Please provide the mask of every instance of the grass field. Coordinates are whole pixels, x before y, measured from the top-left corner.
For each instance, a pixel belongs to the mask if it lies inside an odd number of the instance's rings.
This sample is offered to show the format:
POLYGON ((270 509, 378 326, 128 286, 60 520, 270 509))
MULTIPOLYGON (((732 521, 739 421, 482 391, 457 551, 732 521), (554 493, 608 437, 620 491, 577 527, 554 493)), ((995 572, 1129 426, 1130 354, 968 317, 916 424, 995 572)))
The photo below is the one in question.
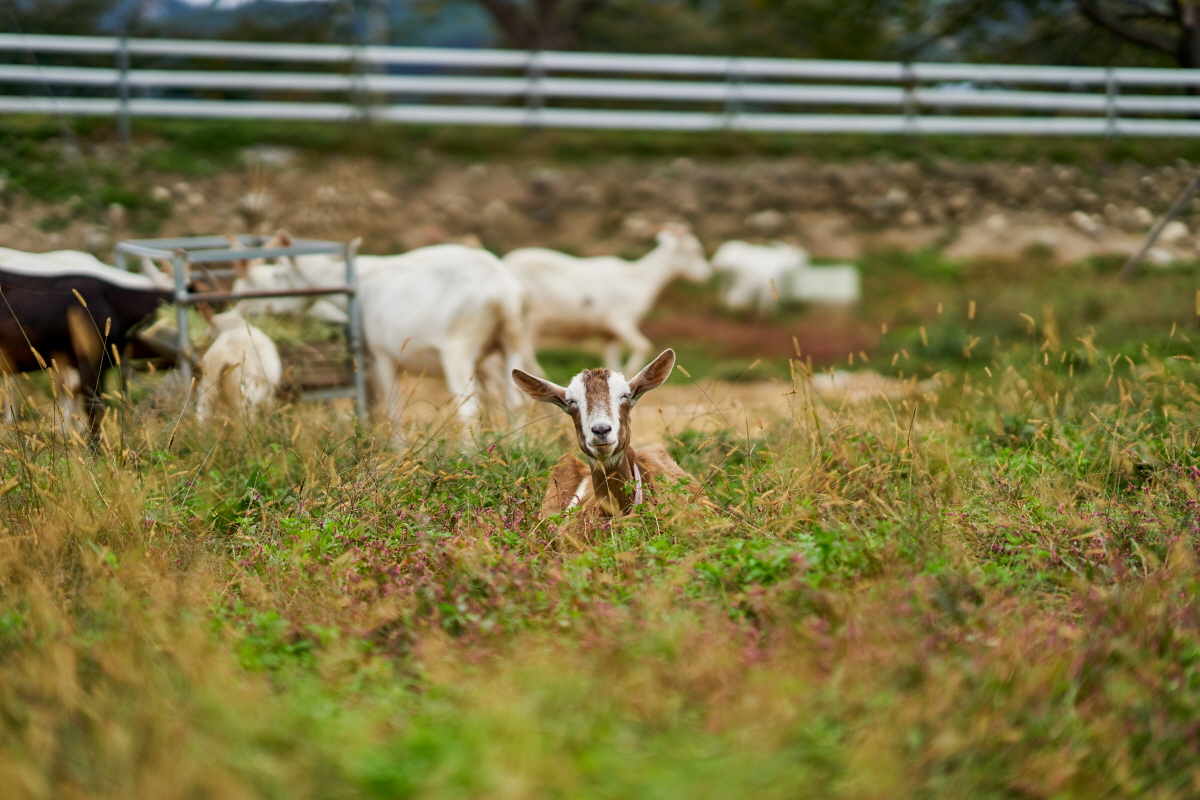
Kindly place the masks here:
MULTIPOLYGON (((706 426, 666 425, 671 453, 705 484, 718 510, 680 507, 637 514, 587 534, 534 519, 549 465, 570 445, 558 427, 502 425, 462 441, 440 426, 416 426, 404 453, 387 449, 326 406, 287 407, 260 421, 198 427, 170 395, 151 395, 111 416, 97 450, 62 439, 47 419, 0 431, 0 792, 5 798, 400 798, 1193 797, 1200 793, 1200 438, 1192 275, 1186 271, 1119 285, 1095 264, 1002 291, 980 264, 958 276, 934 258, 891 269, 895 282, 925 280, 919 304, 868 296, 862 316, 881 328, 869 362, 889 374, 938 374, 939 392, 848 407, 816 399, 805 389, 806 361, 774 359, 769 407, 710 415, 706 426)), ((721 396, 681 374, 667 390, 721 396)), ((684 353, 698 375, 719 361, 684 353)))

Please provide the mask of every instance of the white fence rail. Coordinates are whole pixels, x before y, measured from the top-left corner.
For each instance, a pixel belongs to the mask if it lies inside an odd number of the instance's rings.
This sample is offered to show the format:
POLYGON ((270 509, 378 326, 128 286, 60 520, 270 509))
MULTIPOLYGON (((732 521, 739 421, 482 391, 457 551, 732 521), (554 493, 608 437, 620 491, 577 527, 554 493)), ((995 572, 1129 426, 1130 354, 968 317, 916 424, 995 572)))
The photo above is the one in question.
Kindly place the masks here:
POLYGON ((127 131, 129 117, 237 118, 348 121, 366 117, 390 122, 643 130, 1151 136, 1200 136, 1200 70, 911 63, 382 47, 0 34, 0 112, 118 116, 127 131), (229 69, 229 62, 261 65, 256 69, 229 69))

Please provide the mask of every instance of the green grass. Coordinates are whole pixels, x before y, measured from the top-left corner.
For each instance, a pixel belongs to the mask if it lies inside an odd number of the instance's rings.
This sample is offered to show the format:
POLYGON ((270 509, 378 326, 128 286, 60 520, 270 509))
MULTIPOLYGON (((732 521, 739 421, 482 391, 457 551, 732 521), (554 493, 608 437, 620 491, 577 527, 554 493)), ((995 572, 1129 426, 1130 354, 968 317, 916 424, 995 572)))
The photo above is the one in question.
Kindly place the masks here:
MULTIPOLYGON (((0 785, 6 798, 879 797, 1195 797, 1200 778, 1195 722, 1200 709, 1200 464, 1195 263, 1117 281, 1111 259, 1057 267, 1036 251, 1016 260, 954 261, 932 251, 867 253, 860 262, 867 294, 853 316, 878 336, 811 366, 849 365, 938 381, 926 396, 847 407, 811 396, 788 350, 757 359, 684 339, 672 388, 701 379, 776 379, 793 403, 789 415, 757 410, 716 430, 672 429, 665 442, 675 459, 704 483, 716 510, 670 503, 591 529, 556 529, 535 517, 551 463, 574 446, 566 436, 487 427, 465 441, 443 426, 415 426, 402 453, 327 406, 286 406, 259 420, 197 425, 162 381, 136 387, 130 407, 115 399, 99 446, 60 436, 48 415, 0 428, 0 785)), ((1 153, 11 188, 74 209, 120 202, 151 224, 156 217, 138 170, 194 172, 224 168, 267 127, 137 123, 167 144, 135 150, 136 164, 58 161, 58 127, 28 125, 1 153)), ((400 158, 415 144, 464 158, 544 147, 604 147, 614 136, 397 131, 381 157, 400 158)), ((673 286, 658 314, 752 323, 717 311, 715 287, 673 286)), ((344 128, 298 126, 270 134, 301 148, 343 147, 344 128)), ((551 378, 562 382, 599 358, 563 347, 539 354, 551 378)), ((264 324, 278 340, 329 338, 329 327, 264 324)), ((820 318, 815 309, 783 308, 765 327, 799 326, 820 318)), ((85 145, 109 134, 100 120, 78 132, 85 145)), ((41 377, 19 385, 48 401, 41 377)))
POLYGON ((430 154, 466 163, 505 159, 538 163, 593 164, 621 157, 643 160, 686 157, 708 161, 768 157, 808 157, 828 162, 865 159, 936 161, 947 158, 970 162, 1063 163, 1090 168, 1098 164, 1134 162, 1150 166, 1174 164, 1181 158, 1200 162, 1200 145, 1195 140, 1069 139, 1050 137, 920 137, 852 135, 786 135, 733 132, 698 133, 536 130, 516 128, 474 128, 238 120, 225 121, 136 119, 131 157, 115 163, 108 159, 88 161, 62 157, 62 146, 78 143, 84 152, 114 150, 115 122, 101 118, 79 118, 61 121, 34 116, 9 116, 0 127, 0 167, 12 185, 39 199, 59 200, 96 191, 96 185, 119 186, 114 178, 142 172, 207 177, 239 163, 242 149, 265 143, 292 147, 315 158, 332 155, 367 156, 419 169, 430 154))
MULTIPOLYGON (((287 407, 257 422, 201 426, 177 414, 176 398, 155 392, 107 426, 96 450, 66 441, 32 419, 0 434, 0 768, 11 796, 168 797, 1194 797, 1200 746, 1192 732, 1200 703, 1200 612, 1195 547, 1200 541, 1197 365, 1174 351, 1179 334, 1128 354, 1097 344, 1094 353, 1042 321, 1001 341, 983 369, 948 369, 937 396, 832 411, 799 386, 794 413, 716 432, 676 431, 667 442, 676 459, 704 482, 717 510, 669 504, 590 530, 557 531, 534 517, 549 466, 570 444, 563 438, 486 431, 464 445, 441 429, 413 429, 407 452, 395 452, 323 406, 287 407)), ((550 370, 575 369, 567 353, 550 370)))

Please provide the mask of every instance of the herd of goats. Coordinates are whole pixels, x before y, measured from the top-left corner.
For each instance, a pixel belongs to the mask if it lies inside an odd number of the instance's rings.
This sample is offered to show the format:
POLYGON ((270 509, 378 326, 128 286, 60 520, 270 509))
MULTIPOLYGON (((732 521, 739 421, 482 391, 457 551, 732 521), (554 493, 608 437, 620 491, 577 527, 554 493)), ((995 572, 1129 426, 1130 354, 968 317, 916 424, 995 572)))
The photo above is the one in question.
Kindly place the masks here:
MULTIPOLYGON (((684 224, 666 224, 658 230, 656 247, 635 262, 609 256, 582 258, 543 248, 521 248, 500 258, 482 248, 459 244, 434 245, 393 256, 357 256, 356 263, 363 333, 377 412, 400 431, 400 374, 442 374, 464 424, 477 419, 482 396, 503 395, 511 408, 526 395, 559 406, 571 416, 588 465, 571 455, 555 466, 544 510, 551 512, 582 504, 615 515, 642 501, 643 481, 688 479, 662 448, 630 448, 629 411, 641 395, 663 383, 674 366, 674 352, 667 350, 642 369, 653 347, 638 327, 665 286, 676 278, 705 282, 715 270, 724 275, 723 301, 732 308, 770 309, 780 296, 841 302, 857 299, 858 277, 853 267, 811 267, 804 251, 794 244, 726 242, 709 261, 700 242, 684 224), (535 342, 546 337, 561 339, 601 338, 605 343, 604 369, 584 371, 564 388, 545 380, 535 357, 535 342)), ((74 402, 82 401, 94 436, 105 410, 101 392, 106 372, 131 356, 138 331, 155 322, 158 307, 175 299, 173 277, 145 258, 138 273, 112 267, 79 250, 33 254, 0 247, 0 401, 11 424, 20 404, 14 373, 48 371, 66 421, 75 417, 74 402)), ((276 343, 250 320, 260 314, 308 314, 330 322, 347 321, 346 297, 331 295, 242 299, 220 314, 203 305, 212 340, 198 362, 194 413, 203 420, 216 412, 251 415, 273 401, 284 371, 276 343)), ((296 255, 235 262, 234 294, 337 286, 347 267, 339 255, 296 255)), ((281 231, 263 247, 290 248, 291 236, 281 231)))

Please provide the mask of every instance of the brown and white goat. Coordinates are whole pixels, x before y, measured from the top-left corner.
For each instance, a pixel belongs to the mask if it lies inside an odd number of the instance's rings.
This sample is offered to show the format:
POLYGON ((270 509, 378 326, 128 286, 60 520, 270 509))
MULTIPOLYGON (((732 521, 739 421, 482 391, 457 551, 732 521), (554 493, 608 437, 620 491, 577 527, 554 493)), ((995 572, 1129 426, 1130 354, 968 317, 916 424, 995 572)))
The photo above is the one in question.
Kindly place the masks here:
POLYGON ((703 497, 701 486, 675 462, 661 445, 631 448, 630 412, 643 394, 663 384, 675 365, 674 351, 667 349, 628 382, 621 373, 603 369, 586 370, 575 376, 565 388, 517 369, 512 372, 513 381, 533 399, 559 406, 573 418, 578 445, 586 458, 586 462, 573 454, 565 455, 553 468, 541 511, 543 517, 578 507, 584 510, 595 509, 604 516, 620 516, 628 513, 664 484, 681 484, 690 498, 697 500, 703 497))

